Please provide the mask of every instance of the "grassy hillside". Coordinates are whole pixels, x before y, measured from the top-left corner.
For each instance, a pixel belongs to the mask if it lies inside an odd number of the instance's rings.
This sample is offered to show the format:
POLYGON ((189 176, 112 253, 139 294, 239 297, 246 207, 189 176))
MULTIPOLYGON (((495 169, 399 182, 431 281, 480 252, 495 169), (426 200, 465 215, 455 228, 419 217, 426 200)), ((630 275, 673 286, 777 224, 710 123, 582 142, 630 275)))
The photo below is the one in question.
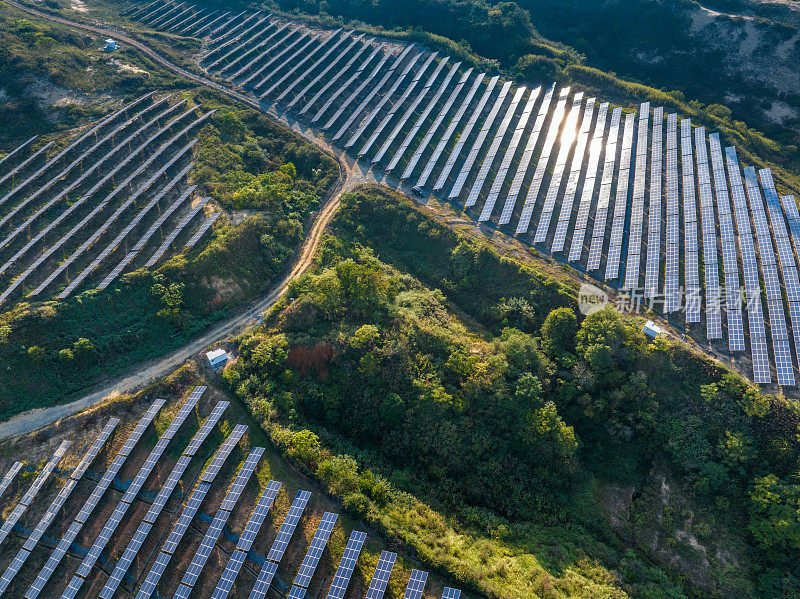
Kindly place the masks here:
POLYGON ((403 537, 433 566, 445 568, 476 589, 495 597, 576 596, 794 596, 799 593, 800 521, 796 519, 799 409, 782 399, 763 395, 745 380, 676 342, 665 339, 649 342, 641 332, 641 321, 607 310, 580 320, 570 290, 532 266, 502 257, 423 216, 406 200, 375 187, 350 195, 323 252, 317 272, 296 282, 288 300, 266 324, 239 339, 240 359, 225 371, 225 378, 275 438, 329 484, 350 509, 403 537), (387 478, 396 494, 374 489, 355 464, 387 478), (432 505, 441 513, 432 532, 428 512, 418 510, 402 491, 432 505), (463 538, 474 538, 488 532, 496 543, 479 551, 463 538), (340 456, 321 458, 321 447, 340 456))
POLYGON ((227 213, 211 233, 210 240, 152 270, 132 272, 104 291, 90 290, 62 301, 21 303, 0 313, 0 360, 5 366, 0 382, 0 417, 6 418, 24 410, 60 403, 83 393, 102 380, 119 375, 134 364, 162 355, 180 346, 238 308, 263 295, 279 279, 305 234, 309 216, 337 179, 338 168, 334 160, 251 109, 229 104, 210 92, 202 90, 187 94, 205 110, 219 110, 202 130, 194 150, 196 166, 190 177, 227 213))

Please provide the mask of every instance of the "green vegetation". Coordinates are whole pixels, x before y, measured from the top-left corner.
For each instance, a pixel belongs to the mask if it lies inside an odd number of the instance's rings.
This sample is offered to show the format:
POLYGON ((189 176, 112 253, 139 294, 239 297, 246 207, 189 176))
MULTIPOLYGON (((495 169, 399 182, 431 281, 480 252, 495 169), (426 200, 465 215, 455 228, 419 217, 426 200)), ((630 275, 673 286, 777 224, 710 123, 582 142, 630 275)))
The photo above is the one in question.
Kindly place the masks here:
POLYGON ((216 95, 200 90, 190 99, 203 105, 203 110, 219 109, 200 133, 200 141, 195 147, 196 172, 192 177, 224 207, 249 209, 247 219, 233 213, 235 227, 225 218, 216 226, 207 245, 176 256, 155 271, 140 270, 121 278, 115 286, 101 292, 92 290, 64 301, 21 303, 0 315, 0 357, 5 369, 0 381, 0 417, 6 418, 27 409, 55 404, 84 392, 103 379, 123 371, 130 366, 178 348, 235 309, 261 296, 274 284, 304 237, 309 213, 316 208, 339 174, 335 161, 250 109, 221 102, 216 95), (243 188, 242 181, 251 181, 249 188, 243 188))
POLYGON ((30 136, 71 128, 109 112, 108 100, 130 99, 156 89, 163 90, 187 86, 130 49, 123 48, 112 55, 103 53, 101 39, 64 27, 26 18, 19 12, 3 4, 0 8, 0 130, 0 148, 9 149, 30 136))
POLYGON ((641 321, 607 310, 579 320, 571 291, 534 267, 511 260, 436 223, 391 192, 369 187, 346 197, 332 237, 326 241, 318 271, 295 282, 288 299, 265 324, 239 339, 240 359, 226 370, 225 378, 276 440, 342 498, 346 507, 407 542, 432 566, 446 569, 475 589, 493 596, 682 596, 793 596, 799 592, 798 567, 798 407, 781 398, 762 395, 755 387, 682 344, 664 338, 650 343, 641 332, 641 321), (621 522, 612 524, 620 489, 631 489, 621 522))

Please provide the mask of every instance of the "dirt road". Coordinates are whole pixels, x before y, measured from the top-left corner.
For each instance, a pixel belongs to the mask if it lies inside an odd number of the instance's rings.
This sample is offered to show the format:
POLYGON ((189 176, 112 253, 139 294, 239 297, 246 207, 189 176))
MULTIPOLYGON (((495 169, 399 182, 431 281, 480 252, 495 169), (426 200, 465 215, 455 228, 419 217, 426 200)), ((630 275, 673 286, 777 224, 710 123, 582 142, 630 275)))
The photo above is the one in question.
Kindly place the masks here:
POLYGON ((339 207, 341 194, 370 177, 313 132, 292 119, 261 104, 255 99, 179 67, 144 44, 120 32, 65 19, 20 4, 14 0, 1 0, 8 4, 33 16, 105 36, 111 36, 138 49, 151 59, 172 72, 268 113, 293 132, 302 136, 336 159, 340 167, 340 179, 315 217, 290 271, 267 295, 250 306, 246 311, 217 324, 200 337, 170 354, 139 365, 124 376, 71 403, 28 411, 0 424, 0 440, 33 431, 91 406, 112 394, 133 392, 146 386, 167 375, 208 346, 258 321, 264 312, 284 295, 290 282, 305 272, 312 263, 325 229, 339 207))

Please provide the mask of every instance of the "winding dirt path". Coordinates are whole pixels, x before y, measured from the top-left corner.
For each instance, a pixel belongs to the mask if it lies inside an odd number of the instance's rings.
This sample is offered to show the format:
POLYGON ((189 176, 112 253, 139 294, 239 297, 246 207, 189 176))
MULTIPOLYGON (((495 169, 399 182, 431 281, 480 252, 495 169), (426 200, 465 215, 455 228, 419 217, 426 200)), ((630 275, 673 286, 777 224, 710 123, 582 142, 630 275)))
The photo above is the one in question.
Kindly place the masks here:
POLYGON ((210 345, 261 320, 264 312, 278 301, 286 292, 291 281, 304 273, 311 265, 326 228, 340 206, 341 195, 364 179, 363 174, 340 153, 335 152, 329 145, 310 130, 268 108, 252 98, 209 79, 186 70, 159 54, 143 43, 119 31, 73 21, 25 6, 14 0, 1 0, 7 4, 32 16, 105 36, 111 36, 136 48, 155 62, 174 73, 227 95, 273 117, 290 131, 303 137, 337 160, 340 170, 340 177, 322 207, 314 217, 305 239, 298 251, 293 266, 280 282, 263 298, 250 305, 246 310, 215 325, 199 338, 165 356, 137 365, 126 375, 107 383, 95 391, 70 403, 26 411, 0 424, 0 440, 31 432, 89 407, 111 395, 129 393, 142 388, 164 377, 210 345))

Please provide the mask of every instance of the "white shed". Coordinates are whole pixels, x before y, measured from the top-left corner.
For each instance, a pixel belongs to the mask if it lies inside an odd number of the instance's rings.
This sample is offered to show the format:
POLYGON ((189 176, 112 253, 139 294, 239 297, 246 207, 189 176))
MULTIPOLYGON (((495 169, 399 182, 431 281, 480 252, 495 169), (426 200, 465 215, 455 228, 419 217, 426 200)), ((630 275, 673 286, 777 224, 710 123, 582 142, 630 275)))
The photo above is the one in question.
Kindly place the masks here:
POLYGON ((656 324, 651 321, 647 321, 643 328, 643 332, 650 338, 655 338, 659 336, 663 332, 661 327, 657 326, 656 324))
POLYGON ((107 38, 106 40, 105 38, 105 51, 108 52, 114 52, 116 49, 117 45, 115 40, 111 38, 107 38))
POLYGON ((225 350, 221 349, 217 349, 206 353, 206 356, 210 365, 213 370, 216 370, 221 367, 225 366, 228 360, 228 356, 225 350))

